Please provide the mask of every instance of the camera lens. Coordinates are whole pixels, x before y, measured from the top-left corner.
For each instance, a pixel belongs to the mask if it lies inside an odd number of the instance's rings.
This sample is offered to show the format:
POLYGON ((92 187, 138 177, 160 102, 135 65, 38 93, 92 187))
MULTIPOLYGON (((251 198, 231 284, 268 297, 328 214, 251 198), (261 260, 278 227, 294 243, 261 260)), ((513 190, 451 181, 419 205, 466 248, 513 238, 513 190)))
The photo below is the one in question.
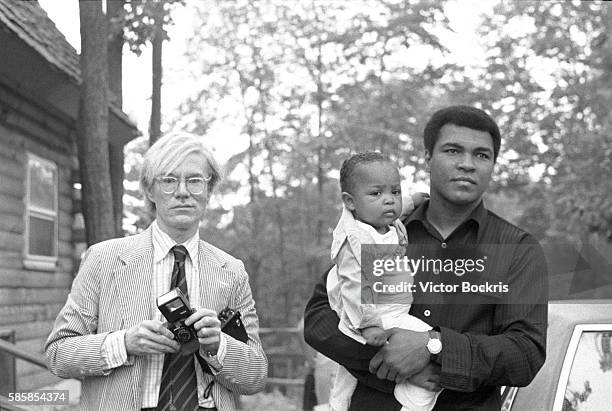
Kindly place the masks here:
POLYGON ((178 342, 181 343, 185 343, 191 340, 192 336, 188 329, 184 328, 181 327, 176 330, 176 337, 178 342))

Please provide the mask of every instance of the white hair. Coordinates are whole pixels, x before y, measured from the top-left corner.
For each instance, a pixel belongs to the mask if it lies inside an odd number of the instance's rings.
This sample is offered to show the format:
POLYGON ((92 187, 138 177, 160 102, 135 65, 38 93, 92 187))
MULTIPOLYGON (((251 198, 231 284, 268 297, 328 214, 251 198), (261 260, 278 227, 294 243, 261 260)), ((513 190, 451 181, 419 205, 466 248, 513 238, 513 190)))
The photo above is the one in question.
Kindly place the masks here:
POLYGON ((145 204, 149 210, 155 211, 155 204, 149 200, 147 193, 151 188, 154 183, 156 177, 170 173, 190 154, 199 154, 207 164, 210 170, 210 179, 208 182, 208 193, 212 192, 214 188, 221 179, 221 169, 212 153, 203 143, 201 137, 187 132, 176 132, 165 135, 154 143, 145 153, 144 160, 140 175, 140 188, 145 199, 145 204))

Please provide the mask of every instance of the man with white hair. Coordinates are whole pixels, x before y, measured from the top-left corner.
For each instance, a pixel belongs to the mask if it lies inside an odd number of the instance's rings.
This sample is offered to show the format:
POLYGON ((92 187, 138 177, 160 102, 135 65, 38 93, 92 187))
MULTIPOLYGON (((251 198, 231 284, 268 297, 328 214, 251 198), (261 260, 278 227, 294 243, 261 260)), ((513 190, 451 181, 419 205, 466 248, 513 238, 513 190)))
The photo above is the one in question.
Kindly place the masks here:
POLYGON ((91 246, 84 257, 65 305, 60 312, 45 346, 50 370, 60 377, 82 379, 81 407, 85 409, 158 410, 236 410, 238 394, 252 394, 264 388, 267 371, 267 361, 258 336, 258 320, 246 272, 242 262, 199 238, 199 228, 210 194, 220 179, 220 169, 210 151, 203 146, 200 138, 190 134, 170 134, 156 142, 145 154, 140 183, 147 205, 156 217, 148 229, 137 235, 105 241, 91 246), (184 322, 195 329, 199 345, 193 354, 184 355, 172 332, 162 324, 164 319, 156 304, 157 298, 176 287, 182 290, 195 312, 184 322), (248 337, 245 342, 222 332, 217 313, 227 307, 239 312, 248 337))

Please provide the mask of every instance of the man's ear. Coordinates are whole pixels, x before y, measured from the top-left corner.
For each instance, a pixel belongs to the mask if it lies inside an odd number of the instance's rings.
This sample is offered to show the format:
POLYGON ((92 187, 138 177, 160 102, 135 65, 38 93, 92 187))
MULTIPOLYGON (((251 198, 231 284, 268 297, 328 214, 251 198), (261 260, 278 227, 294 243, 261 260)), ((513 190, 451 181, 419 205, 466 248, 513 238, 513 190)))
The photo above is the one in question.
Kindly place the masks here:
POLYGON ((426 171, 429 172, 430 172, 431 168, 430 167, 431 158, 431 154, 429 150, 425 149, 425 153, 426 171))
POLYGON ((350 211, 354 211, 355 209, 355 202, 353 197, 350 193, 344 192, 342 192, 341 197, 342 195, 342 200, 344 204, 350 211))
POLYGON ((155 202, 153 196, 151 192, 151 188, 148 188, 143 191, 145 191, 145 195, 149 201, 150 201, 155 204, 155 202))

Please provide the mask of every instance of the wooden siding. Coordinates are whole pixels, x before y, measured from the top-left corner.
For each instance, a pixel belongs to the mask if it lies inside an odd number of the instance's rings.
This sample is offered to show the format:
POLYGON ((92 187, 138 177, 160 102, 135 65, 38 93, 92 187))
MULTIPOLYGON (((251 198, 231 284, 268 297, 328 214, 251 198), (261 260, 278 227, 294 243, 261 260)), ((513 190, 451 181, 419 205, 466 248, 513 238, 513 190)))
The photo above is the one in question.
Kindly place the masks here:
MULTIPOLYGON (((9 110, 0 120, 0 329, 14 329, 17 346, 42 355, 42 349, 58 312, 64 304, 74 277, 74 247, 72 243, 72 217, 73 209, 71 175, 76 160, 74 154, 74 143, 70 140, 73 124, 69 124, 66 119, 51 114, 25 99, 21 99, 15 94, 0 87, 0 102, 9 110), (23 255, 25 240, 25 201, 27 156, 28 152, 54 162, 58 168, 58 263, 53 271, 29 270, 24 267, 23 255)), ((16 363, 18 390, 29 390, 56 382, 59 380, 45 370, 18 359, 16 363)))

